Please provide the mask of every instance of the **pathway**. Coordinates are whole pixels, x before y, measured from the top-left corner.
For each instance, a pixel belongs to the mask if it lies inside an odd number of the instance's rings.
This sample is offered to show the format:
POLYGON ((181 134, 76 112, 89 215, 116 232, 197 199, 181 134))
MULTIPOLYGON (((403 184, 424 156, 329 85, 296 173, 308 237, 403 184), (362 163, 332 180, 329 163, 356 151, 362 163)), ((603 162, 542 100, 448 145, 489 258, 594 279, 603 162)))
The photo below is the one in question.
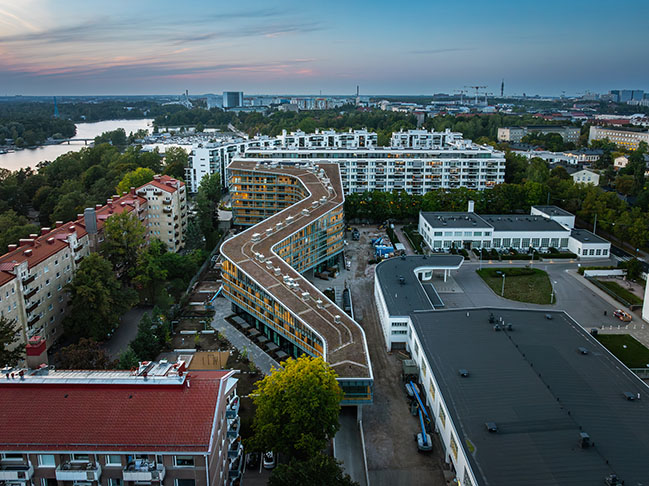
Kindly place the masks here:
POLYGON ((132 340, 136 338, 139 323, 145 312, 149 312, 152 308, 144 307, 135 307, 126 312, 120 319, 120 325, 111 337, 103 346, 109 356, 112 360, 119 358, 120 353, 126 349, 132 340))

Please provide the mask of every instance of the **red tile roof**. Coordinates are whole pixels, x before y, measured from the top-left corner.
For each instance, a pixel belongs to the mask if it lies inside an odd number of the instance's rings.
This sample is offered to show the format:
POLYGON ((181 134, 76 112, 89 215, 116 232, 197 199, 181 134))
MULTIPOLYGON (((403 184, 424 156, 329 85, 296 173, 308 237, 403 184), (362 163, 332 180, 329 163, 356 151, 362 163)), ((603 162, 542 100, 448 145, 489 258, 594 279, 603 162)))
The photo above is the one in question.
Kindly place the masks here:
POLYGON ((31 451, 151 451, 208 452, 218 398, 221 384, 230 371, 194 371, 189 374, 190 384, 175 385, 43 384, 15 383, 0 381, 0 450, 31 451))
POLYGON ((142 187, 146 187, 148 185, 152 185, 158 188, 167 192, 172 193, 176 191, 180 187, 184 187, 185 183, 167 175, 163 175, 161 176, 155 176, 156 178, 150 182, 141 186, 138 190, 142 187))

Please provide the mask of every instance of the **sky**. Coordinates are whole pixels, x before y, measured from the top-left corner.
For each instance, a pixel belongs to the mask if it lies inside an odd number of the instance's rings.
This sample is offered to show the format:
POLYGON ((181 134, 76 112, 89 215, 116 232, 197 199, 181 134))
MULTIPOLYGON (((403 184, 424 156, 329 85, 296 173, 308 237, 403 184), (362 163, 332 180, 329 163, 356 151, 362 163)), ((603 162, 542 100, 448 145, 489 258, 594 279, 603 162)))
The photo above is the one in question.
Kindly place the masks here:
POLYGON ((0 0, 0 95, 89 95, 130 94, 217 93, 232 90, 253 94, 353 94, 359 84, 361 94, 413 94, 452 93, 469 85, 487 86, 486 91, 499 94, 501 79, 505 79, 505 94, 568 95, 628 88, 649 90, 649 2, 645 0, 543 0, 500 0, 490 1, 388 0, 267 0, 209 1, 187 0, 0 0))

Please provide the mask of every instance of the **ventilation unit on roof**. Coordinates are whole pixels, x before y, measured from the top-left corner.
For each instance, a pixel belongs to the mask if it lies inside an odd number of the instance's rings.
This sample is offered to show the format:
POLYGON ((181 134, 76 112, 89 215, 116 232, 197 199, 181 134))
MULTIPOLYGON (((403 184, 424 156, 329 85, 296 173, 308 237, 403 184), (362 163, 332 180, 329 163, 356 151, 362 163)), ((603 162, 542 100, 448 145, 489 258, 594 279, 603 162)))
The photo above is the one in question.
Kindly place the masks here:
POLYGON ((341 323, 341 316, 339 315, 335 315, 334 318, 334 322, 338 324, 341 323))
POLYGON ((406 281, 405 283, 405 278, 402 276, 398 276, 400 285, 405 285, 406 281))
POLYGON ((584 449, 594 446, 594 442, 593 444, 590 437, 588 433, 582 432, 579 435, 579 446, 584 449))
POLYGON ((498 425, 494 422, 486 422, 485 424, 488 431, 488 432, 492 433, 496 433, 498 429, 497 426, 498 425))

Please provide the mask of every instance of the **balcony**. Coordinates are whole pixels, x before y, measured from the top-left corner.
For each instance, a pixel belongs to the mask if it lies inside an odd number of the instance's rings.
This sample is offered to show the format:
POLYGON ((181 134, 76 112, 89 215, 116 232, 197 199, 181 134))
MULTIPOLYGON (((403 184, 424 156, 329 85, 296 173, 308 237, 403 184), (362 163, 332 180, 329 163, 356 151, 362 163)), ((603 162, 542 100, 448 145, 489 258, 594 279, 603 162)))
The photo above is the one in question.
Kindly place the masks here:
POLYGON ((234 419, 229 421, 229 424, 227 432, 227 436, 230 438, 236 439, 239 435, 240 425, 240 419, 237 415, 234 419))
POLYGON ((235 459, 241 455, 242 455, 243 447, 241 444, 240 440, 234 440, 230 445, 228 448, 228 457, 232 459, 235 459))
POLYGON ((84 255, 77 254, 74 258, 75 263, 79 264, 78 263, 84 258, 84 255))
POLYGON ((174 221, 179 219, 179 216, 177 215, 175 215, 173 219, 174 219, 174 221))
POLYGON ((172 212, 172 208, 170 207, 164 207, 163 210, 164 213, 170 214, 172 212))
POLYGON ((36 285, 35 287, 31 288, 26 288, 24 291, 24 298, 26 301, 35 295, 39 289, 38 288, 36 285))
POLYGON ((34 473, 34 469, 31 463, 26 464, 22 463, 5 463, 0 465, 0 481, 29 481, 34 473))
POLYGON ((29 317, 28 315, 28 326, 32 326, 40 319, 40 315, 36 314, 36 315, 29 317))
POLYGON ((161 464, 156 464, 152 462, 142 461, 136 460, 135 462, 128 465, 123 471, 123 481, 146 482, 158 481, 163 482, 166 472, 165 467, 161 464))
POLYGON ((79 241, 73 248, 74 251, 77 252, 83 249, 83 243, 82 245, 79 241))
POLYGON ((230 399, 228 404, 226 408, 226 418, 230 419, 234 419, 238 414, 240 404, 239 397, 236 395, 230 399))
POLYGON ((41 301, 35 301, 31 302, 28 302, 27 304, 26 311, 28 314, 32 312, 32 311, 36 309, 40 302, 41 301))
POLYGON ((234 480, 238 479, 241 475, 243 463, 243 456, 240 456, 235 459, 230 461, 229 470, 229 479, 234 480))
POLYGON ((32 282, 33 282, 35 278, 35 274, 31 274, 33 275, 29 275, 22 280, 23 285, 27 285, 32 282))
POLYGON ((172 202, 171 198, 166 198, 163 200, 163 204, 166 205, 170 205, 172 202))
POLYGON ((98 463, 90 462, 67 462, 58 466, 55 472, 57 481, 80 481, 84 482, 89 481, 99 481, 101 474, 101 467, 98 463))

